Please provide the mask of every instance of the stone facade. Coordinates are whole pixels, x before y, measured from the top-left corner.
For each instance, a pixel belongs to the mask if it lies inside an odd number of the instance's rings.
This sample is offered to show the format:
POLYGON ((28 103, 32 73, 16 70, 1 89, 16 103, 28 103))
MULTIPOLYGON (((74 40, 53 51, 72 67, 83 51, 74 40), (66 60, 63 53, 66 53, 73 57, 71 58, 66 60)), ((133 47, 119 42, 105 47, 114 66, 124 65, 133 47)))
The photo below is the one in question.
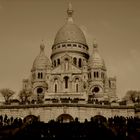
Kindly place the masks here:
POLYGON ((107 77, 107 69, 104 61, 102 57, 100 56, 97 43, 94 40, 93 45, 93 50, 91 54, 89 54, 89 47, 86 41, 84 34, 80 28, 74 23, 73 18, 73 10, 71 4, 70 4, 67 11, 68 17, 66 22, 58 31, 55 37, 54 42, 52 46, 52 51, 50 59, 46 56, 44 51, 45 47, 44 43, 41 43, 40 47, 40 51, 39 55, 35 59, 31 71, 31 78, 23 80, 23 89, 27 90, 30 89, 32 90, 33 94, 30 100, 34 100, 41 101, 42 104, 24 105, 10 107, 10 110, 2 108, 0 109, 3 114, 8 114, 21 117, 24 117, 31 114, 40 117, 40 120, 46 122, 52 119, 57 119, 61 115, 69 115, 73 118, 78 117, 80 121, 88 120, 92 117, 96 115, 101 115, 107 117, 112 117, 117 115, 126 117, 133 116, 139 116, 139 109, 136 109, 134 105, 128 106, 121 106, 115 103, 113 105, 112 101, 116 101, 116 77, 107 77), (98 105, 94 102, 101 101, 108 102, 108 105, 98 105), (88 103, 92 100, 92 104, 88 103), (79 102, 73 102, 77 100, 79 102))
POLYGON ((140 110, 140 108, 139 108, 135 106, 122 106, 98 105, 85 104, 81 105, 73 104, 45 104, 43 105, 30 105, 10 106, 12 105, 6 106, 0 106, 0 109, 1 115, 5 115, 6 113, 10 118, 10 116, 24 118, 29 115, 33 115, 39 117, 41 122, 42 121, 47 122, 53 119, 56 120, 62 115, 65 116, 69 115, 70 116, 74 119, 77 117, 78 117, 80 122, 84 122, 86 120, 84 119, 90 120, 92 116, 93 117, 97 115, 99 115, 103 116, 107 118, 117 116, 132 117, 139 116, 140 110))
POLYGON ((32 89, 33 94, 35 99, 43 101, 51 99, 58 99, 58 100, 66 98, 69 99, 78 99, 87 101, 88 100, 102 100, 111 101, 116 99, 116 78, 111 78, 107 76, 107 70, 104 61, 101 57, 98 51, 98 45, 94 40, 93 47, 93 52, 89 55, 89 48, 85 38, 84 34, 80 28, 74 23, 73 18, 73 9, 70 3, 67 11, 68 17, 66 22, 58 31, 55 37, 54 42, 53 46, 52 44, 51 62, 45 54, 44 50, 45 46, 43 43, 40 46, 40 54, 34 59, 33 66, 31 70, 31 78, 23 80, 23 89, 32 89))

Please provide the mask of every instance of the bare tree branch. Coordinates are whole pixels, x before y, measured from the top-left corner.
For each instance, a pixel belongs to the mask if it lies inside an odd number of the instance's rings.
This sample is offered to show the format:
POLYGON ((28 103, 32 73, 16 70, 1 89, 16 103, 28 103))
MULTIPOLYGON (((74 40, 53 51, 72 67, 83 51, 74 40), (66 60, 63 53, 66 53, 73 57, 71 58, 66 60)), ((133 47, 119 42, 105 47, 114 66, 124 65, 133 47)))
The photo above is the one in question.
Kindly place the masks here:
POLYGON ((5 103, 8 103, 11 96, 15 94, 15 92, 7 88, 4 88, 0 90, 0 92, 4 98, 5 99, 5 103))
POLYGON ((128 90, 126 94, 123 99, 123 100, 128 101, 139 102, 140 100, 140 91, 133 90, 129 90, 129 92, 128 90))
POLYGON ((32 91, 30 90, 22 89, 19 93, 19 97, 22 103, 26 103, 27 102, 29 97, 32 95, 32 91))

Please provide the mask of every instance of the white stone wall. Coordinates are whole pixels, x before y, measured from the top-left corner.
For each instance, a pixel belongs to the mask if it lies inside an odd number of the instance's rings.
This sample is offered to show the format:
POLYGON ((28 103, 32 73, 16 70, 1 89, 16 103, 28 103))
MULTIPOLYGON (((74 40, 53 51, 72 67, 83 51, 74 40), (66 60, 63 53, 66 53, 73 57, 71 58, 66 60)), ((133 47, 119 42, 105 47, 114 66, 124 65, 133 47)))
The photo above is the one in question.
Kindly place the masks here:
POLYGON ((41 121, 47 122, 52 119, 56 120, 61 114, 68 114, 70 115, 75 119, 77 116, 82 123, 85 119, 91 120, 90 119, 90 118, 95 116, 96 115, 101 115, 108 118, 108 117, 119 116, 129 117, 130 116, 134 117, 135 116, 140 116, 140 114, 138 111, 136 115, 134 107, 125 108, 117 107, 112 108, 104 106, 90 105, 79 105, 81 106, 66 104, 53 104, 51 105, 47 105, 41 106, 36 105, 32 106, 21 106, 0 107, 0 115, 3 115, 7 114, 9 116, 24 118, 25 117, 28 115, 32 115, 39 116, 41 121))

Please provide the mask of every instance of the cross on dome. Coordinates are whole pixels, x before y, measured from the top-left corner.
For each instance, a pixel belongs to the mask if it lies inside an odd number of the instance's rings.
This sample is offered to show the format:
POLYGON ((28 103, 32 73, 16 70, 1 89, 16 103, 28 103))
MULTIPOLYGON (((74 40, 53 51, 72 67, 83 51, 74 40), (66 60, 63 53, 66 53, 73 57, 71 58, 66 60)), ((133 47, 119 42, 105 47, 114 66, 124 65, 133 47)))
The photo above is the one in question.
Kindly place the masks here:
POLYGON ((45 45, 43 39, 42 42, 40 45, 40 50, 43 51, 44 51, 45 45))
POLYGON ((82 30, 75 24, 74 24, 72 16, 74 11, 73 12, 72 5, 73 4, 69 3, 67 11, 67 18, 66 22, 58 31, 55 37, 54 41, 54 45, 56 45, 62 43, 79 43, 85 45, 87 45, 85 36, 82 30))
POLYGON ((72 18, 74 10, 72 8, 72 4, 70 2, 68 5, 67 13, 68 17, 68 21, 73 22, 73 18, 72 18))
POLYGON ((50 62, 48 58, 45 54, 44 47, 45 49, 45 45, 43 39, 40 45, 40 52, 38 56, 36 57, 33 63, 33 65, 32 70, 41 69, 51 68, 50 67, 50 62))
POLYGON ((97 41, 95 39, 93 42, 93 49, 98 47, 97 41))

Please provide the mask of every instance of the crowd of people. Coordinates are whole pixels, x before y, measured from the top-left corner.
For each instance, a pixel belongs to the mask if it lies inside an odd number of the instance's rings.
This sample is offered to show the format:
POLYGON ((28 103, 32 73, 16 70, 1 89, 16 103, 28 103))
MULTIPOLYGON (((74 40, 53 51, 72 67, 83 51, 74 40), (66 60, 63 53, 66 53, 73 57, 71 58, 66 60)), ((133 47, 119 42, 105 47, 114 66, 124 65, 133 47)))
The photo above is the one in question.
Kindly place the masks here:
POLYGON ((11 116, 12 117, 8 117, 5 113, 4 117, 3 115, 0 115, 0 130, 2 128, 6 128, 8 126, 15 126, 19 127, 22 123, 22 119, 20 118, 14 118, 11 116))
POLYGON ((76 119, 70 122, 65 122, 62 117, 60 120, 54 121, 56 120, 51 120, 47 123, 42 122, 36 117, 31 115, 23 119, 19 118, 8 117, 7 115, 3 116, 1 114, 0 119, 0 139, 13 139, 17 140, 28 139, 57 140, 67 139, 74 140, 80 139, 85 140, 99 140, 103 139, 110 140, 139 140, 140 138, 140 118, 134 117, 130 117, 126 118, 122 116, 116 116, 108 119, 102 116, 98 115, 94 117, 93 118, 92 116, 90 120, 85 119, 85 121, 84 122, 80 122, 77 117, 76 119))

